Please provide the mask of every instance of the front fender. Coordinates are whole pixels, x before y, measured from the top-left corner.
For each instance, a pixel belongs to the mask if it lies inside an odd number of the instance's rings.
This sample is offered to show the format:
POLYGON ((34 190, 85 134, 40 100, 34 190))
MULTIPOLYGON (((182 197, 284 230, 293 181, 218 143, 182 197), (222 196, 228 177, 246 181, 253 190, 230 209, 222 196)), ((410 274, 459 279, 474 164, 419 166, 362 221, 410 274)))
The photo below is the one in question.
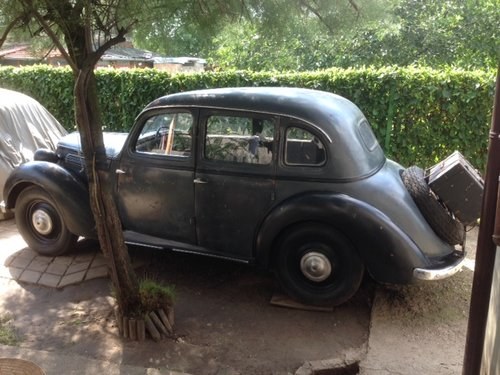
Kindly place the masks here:
POLYGON ((367 269, 374 279, 380 282, 395 283, 407 283, 412 281, 413 269, 417 267, 425 268, 431 264, 429 260, 409 236, 405 233, 381 211, 366 203, 344 194, 320 193, 305 194, 293 197, 274 209, 264 221, 257 236, 256 243, 256 256, 258 263, 268 268, 276 239, 288 228, 302 222, 319 222, 326 223, 340 231, 352 242, 364 262, 367 269))
POLYGON ((21 165, 12 171, 7 180, 4 186, 4 196, 6 208, 11 209, 15 208, 17 198, 23 189, 32 185, 36 185, 44 189, 52 198, 60 211, 67 226, 71 233, 81 236, 91 238, 95 238, 95 224, 89 202, 89 195, 87 185, 78 179, 68 171, 57 164, 44 161, 33 161, 21 165))

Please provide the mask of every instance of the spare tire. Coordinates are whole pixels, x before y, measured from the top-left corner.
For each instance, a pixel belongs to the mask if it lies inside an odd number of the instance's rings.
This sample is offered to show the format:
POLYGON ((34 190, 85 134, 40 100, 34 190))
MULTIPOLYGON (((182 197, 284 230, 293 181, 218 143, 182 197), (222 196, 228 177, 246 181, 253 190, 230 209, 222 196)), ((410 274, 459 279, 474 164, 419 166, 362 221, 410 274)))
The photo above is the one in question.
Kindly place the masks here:
POLYGON ((439 201, 437 196, 432 191, 425 180, 424 171, 420 168, 416 166, 411 166, 403 171, 401 177, 406 188, 412 197, 422 214, 436 234, 442 239, 451 245, 463 244, 465 237, 465 229, 463 224, 456 220, 444 205, 439 201))

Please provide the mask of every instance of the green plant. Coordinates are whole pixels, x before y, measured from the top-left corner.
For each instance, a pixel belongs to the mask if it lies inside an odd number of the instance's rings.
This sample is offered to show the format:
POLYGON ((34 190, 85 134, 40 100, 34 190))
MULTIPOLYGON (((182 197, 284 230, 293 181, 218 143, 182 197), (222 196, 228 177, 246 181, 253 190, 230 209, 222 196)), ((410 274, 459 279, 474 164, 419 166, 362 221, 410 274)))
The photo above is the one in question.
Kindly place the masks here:
POLYGON ((139 291, 142 304, 145 311, 143 312, 149 312, 161 309, 167 310, 168 307, 173 305, 175 297, 175 290, 174 286, 162 283, 150 277, 146 277, 139 282, 139 291))
MULTIPOLYGON (((102 108, 104 129, 110 131, 129 131, 134 122, 135 118, 145 105, 159 96, 182 91, 207 88, 253 86, 288 86, 303 87, 336 93, 349 99, 358 105, 364 113, 388 156, 406 166, 415 164, 427 168, 457 150, 461 151, 478 169, 483 170, 485 164, 495 81, 494 71, 467 71, 448 68, 443 70, 411 67, 404 68, 396 67, 373 68, 367 67, 358 69, 333 69, 296 73, 235 71, 229 72, 206 72, 198 74, 171 74, 150 69, 139 69, 123 71, 103 69, 96 72, 100 104, 102 108)), ((29 94, 46 106, 67 129, 74 129, 74 119, 71 72, 66 68, 51 68, 43 66, 16 68, 0 68, 0 86, 29 94)))
POLYGON ((6 314, 7 315, 0 315, 0 344, 13 346, 17 345, 20 341, 20 339, 15 329, 11 323, 12 319, 10 315, 6 314))

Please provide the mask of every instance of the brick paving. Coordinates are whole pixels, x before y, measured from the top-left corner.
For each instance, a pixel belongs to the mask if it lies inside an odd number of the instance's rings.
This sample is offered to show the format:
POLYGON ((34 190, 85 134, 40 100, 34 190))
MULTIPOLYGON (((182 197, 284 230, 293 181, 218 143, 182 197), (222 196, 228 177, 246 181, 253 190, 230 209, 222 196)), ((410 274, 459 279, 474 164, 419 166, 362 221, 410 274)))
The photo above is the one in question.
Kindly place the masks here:
MULTIPOLYGON (((14 219, 0 221, 0 278, 7 278, 22 282, 55 288, 62 288, 69 285, 76 284, 92 279, 108 277, 108 271, 105 258, 100 251, 98 245, 84 240, 79 242, 75 250, 66 255, 54 257, 39 255, 28 247, 17 230, 14 219)), ((134 259, 134 266, 141 266, 148 262, 144 259, 134 259)))

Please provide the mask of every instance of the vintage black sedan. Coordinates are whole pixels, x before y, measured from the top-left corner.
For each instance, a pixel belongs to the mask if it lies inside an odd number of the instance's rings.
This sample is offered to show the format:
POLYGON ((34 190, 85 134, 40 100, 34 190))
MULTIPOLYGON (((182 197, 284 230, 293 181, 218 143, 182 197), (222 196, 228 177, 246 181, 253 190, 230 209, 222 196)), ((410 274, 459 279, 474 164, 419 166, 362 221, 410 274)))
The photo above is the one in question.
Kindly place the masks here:
MULTIPOLYGON (((109 179, 119 211, 127 243, 199 254, 255 264, 273 270, 285 291, 305 304, 334 305, 344 302, 356 292, 366 270, 376 281, 384 283, 405 283, 449 277, 460 269, 465 256, 462 245, 465 239, 463 226, 439 204, 436 212, 421 211, 417 202, 435 200, 418 168, 406 168, 386 158, 365 117, 358 107, 345 98, 329 93, 305 89, 264 87, 216 89, 187 92, 161 97, 148 105, 139 116, 130 134, 107 133, 105 139, 109 161, 109 179), (435 225, 436 214, 441 223, 435 225)), ((30 247, 41 254, 56 255, 70 250, 79 236, 95 237, 79 135, 74 132, 61 140, 55 153, 39 152, 36 161, 22 165, 10 175, 4 190, 5 206, 15 210, 19 230, 30 247)))

